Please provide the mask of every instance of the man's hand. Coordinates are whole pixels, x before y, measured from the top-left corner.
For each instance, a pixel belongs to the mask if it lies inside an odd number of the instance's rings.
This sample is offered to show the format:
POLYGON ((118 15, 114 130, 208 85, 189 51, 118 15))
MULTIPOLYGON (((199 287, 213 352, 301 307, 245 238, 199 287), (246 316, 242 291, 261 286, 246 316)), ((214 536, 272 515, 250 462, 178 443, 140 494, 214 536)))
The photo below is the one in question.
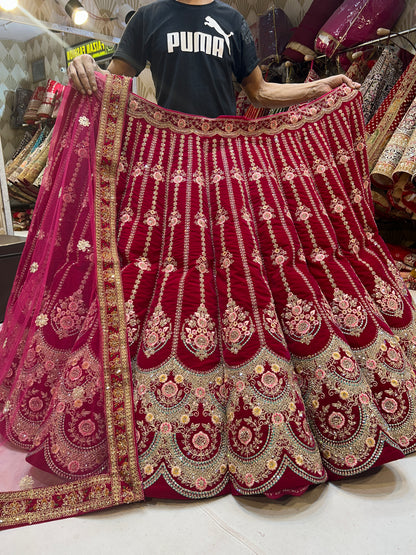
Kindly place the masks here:
POLYGON ((254 106, 258 107, 277 108, 289 106, 310 101, 329 92, 344 83, 353 89, 358 89, 361 85, 353 81, 345 75, 341 74, 306 83, 295 83, 285 84, 265 82, 260 69, 258 65, 248 76, 243 79, 241 83, 247 95, 254 106))
POLYGON ((74 59, 68 67, 68 76, 74 87, 81 93, 90 95, 97 91, 97 85, 95 76, 95 72, 106 73, 108 72, 99 68, 99 67, 91 56, 87 54, 82 54, 74 59))
POLYGON ((320 96, 343 84, 344 83, 352 89, 357 89, 361 87, 360 83, 354 82, 350 78, 343 74, 340 74, 332 76, 312 82, 317 86, 319 92, 318 92, 317 96, 320 96))
POLYGON ((95 76, 95 72, 99 72, 106 75, 111 74, 122 75, 132 77, 136 76, 136 70, 126 62, 124 60, 116 58, 111 60, 107 70, 103 70, 99 67, 91 56, 87 54, 82 54, 74 59, 68 67, 68 76, 73 85, 80 93, 90 95, 97 91, 97 85, 95 76))

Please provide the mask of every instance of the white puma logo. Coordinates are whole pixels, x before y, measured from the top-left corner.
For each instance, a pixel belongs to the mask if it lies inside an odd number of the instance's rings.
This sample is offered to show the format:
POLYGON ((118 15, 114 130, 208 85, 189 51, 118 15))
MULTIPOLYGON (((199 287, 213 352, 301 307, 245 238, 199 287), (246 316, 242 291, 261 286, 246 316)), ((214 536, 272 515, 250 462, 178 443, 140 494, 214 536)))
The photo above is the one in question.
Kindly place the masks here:
POLYGON ((214 29, 220 36, 216 36, 209 33, 185 31, 180 31, 167 33, 167 49, 168 53, 173 53, 177 48, 184 52, 203 52, 206 54, 218 57, 223 59, 224 45, 226 42, 230 57, 231 55, 230 37, 235 33, 232 32, 227 35, 217 22, 212 17, 208 16, 205 19, 204 24, 214 29))
POLYGON ((223 36, 227 45, 230 56, 231 54, 230 42, 230 38, 234 33, 232 32, 228 34, 227 34, 213 18, 209 16, 206 16, 204 24, 216 30, 219 34, 223 36))

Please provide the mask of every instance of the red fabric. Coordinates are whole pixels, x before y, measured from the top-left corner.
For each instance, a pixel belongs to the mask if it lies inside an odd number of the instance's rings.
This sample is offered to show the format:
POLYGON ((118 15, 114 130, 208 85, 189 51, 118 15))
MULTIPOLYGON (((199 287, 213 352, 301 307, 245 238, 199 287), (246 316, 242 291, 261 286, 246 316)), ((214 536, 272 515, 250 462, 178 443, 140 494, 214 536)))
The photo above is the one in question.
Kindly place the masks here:
POLYGON ((87 98, 68 92, 61 110, 49 169, 0 339, 2 431, 14 444, 27 449, 29 462, 70 482, 27 492, 0 494, 0 512, 4 527, 61 517, 150 496, 199 499, 230 492, 236 495, 264 494, 272 498, 301 493, 310 485, 354 475, 415 450, 414 314, 410 297, 376 229, 369 192, 360 94, 344 87, 287 113, 254 120, 226 117, 213 120, 167 111, 126 92, 126 79, 111 77, 98 97, 87 98), (96 163, 89 153, 97 136, 96 163))

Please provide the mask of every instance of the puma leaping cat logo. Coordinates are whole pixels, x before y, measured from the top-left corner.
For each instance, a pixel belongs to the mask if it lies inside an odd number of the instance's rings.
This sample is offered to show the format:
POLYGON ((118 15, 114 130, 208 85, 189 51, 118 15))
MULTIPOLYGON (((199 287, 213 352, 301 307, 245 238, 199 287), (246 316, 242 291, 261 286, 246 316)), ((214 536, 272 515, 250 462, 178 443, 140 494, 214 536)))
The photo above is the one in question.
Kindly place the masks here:
POLYGON ((228 36, 223 29, 220 26, 212 17, 206 15, 204 24, 214 29, 222 36, 223 36, 227 45, 230 56, 231 54, 230 41, 230 37, 235 33, 231 32, 228 36))

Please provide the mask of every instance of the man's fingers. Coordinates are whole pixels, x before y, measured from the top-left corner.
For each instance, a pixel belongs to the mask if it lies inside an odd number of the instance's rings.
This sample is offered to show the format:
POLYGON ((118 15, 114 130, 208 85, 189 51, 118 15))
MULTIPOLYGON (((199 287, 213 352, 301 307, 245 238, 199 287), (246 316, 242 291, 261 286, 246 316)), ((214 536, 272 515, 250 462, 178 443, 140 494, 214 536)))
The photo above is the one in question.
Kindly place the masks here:
POLYGON ((94 72, 96 68, 93 59, 89 56, 80 56, 71 63, 68 69, 68 75, 74 86, 80 93, 90 95, 97 90, 97 86, 94 72))
POLYGON ((360 88, 361 86, 361 84, 357 82, 352 81, 351 79, 346 76, 344 76, 345 78, 345 83, 350 87, 354 89, 360 88))

